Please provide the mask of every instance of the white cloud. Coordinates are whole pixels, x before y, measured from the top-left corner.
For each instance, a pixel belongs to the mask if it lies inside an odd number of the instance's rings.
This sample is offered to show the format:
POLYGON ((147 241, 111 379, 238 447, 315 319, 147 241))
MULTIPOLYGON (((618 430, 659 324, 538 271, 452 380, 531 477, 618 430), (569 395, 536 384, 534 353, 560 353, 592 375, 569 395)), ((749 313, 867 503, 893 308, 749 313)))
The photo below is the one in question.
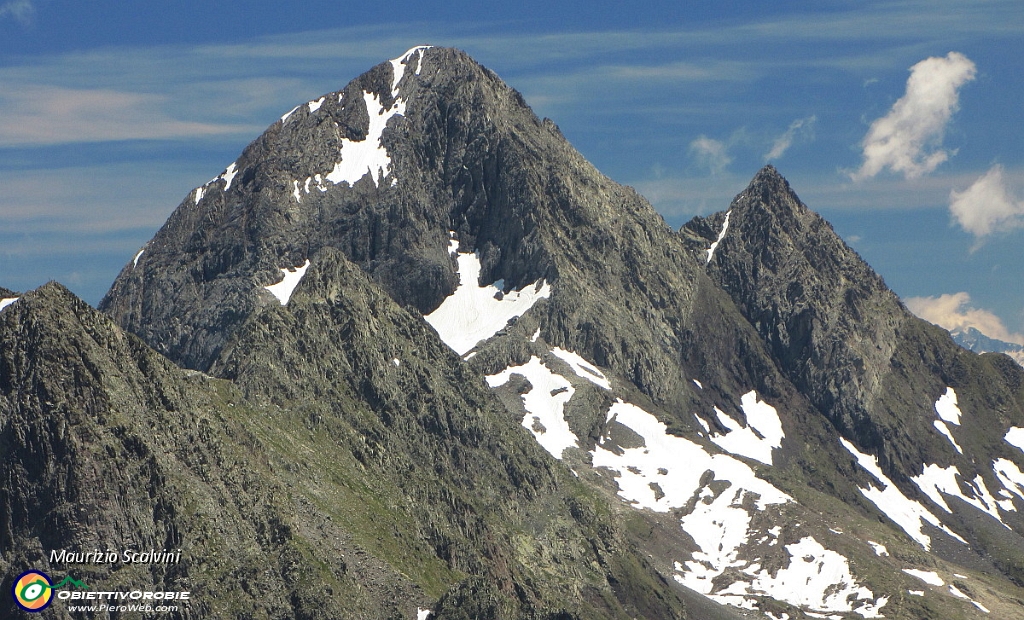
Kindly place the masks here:
POLYGON ((795 120, 790 125, 786 132, 784 133, 775 140, 770 151, 765 156, 765 161, 775 160, 782 157, 792 144, 795 138, 800 137, 808 139, 812 138, 812 130, 813 126, 816 121, 816 115, 804 118, 795 120))
POLYGON ((966 291, 952 294, 944 294, 937 297, 912 297, 904 300, 908 309, 921 318, 950 331, 972 327, 991 338, 1008 342, 1024 345, 1024 334, 1010 332, 999 317, 989 311, 970 307, 971 297, 966 291))
POLYGON ((995 232, 1002 232, 1017 228, 1024 227, 1024 200, 1011 195, 1004 178, 1003 166, 995 165, 984 175, 978 179, 964 192, 950 191, 950 211, 962 228, 979 239, 995 232))
POLYGON ((958 107, 959 88, 975 78, 976 66, 965 55, 951 51, 947 56, 927 58, 911 67, 905 93, 893 106, 887 115, 874 121, 862 142, 864 160, 862 166, 850 176, 856 180, 873 177, 886 168, 895 173, 901 173, 907 178, 914 178, 931 172, 950 157, 950 152, 941 148, 945 128, 958 107))
POLYGON ((0 5, 0 20, 9 16, 24 25, 31 23, 35 13, 35 8, 31 0, 13 0, 0 5))
POLYGON ((702 135, 690 143, 689 148, 691 153, 698 161, 702 166, 707 167, 712 174, 720 174, 734 160, 728 154, 726 144, 720 141, 702 135))

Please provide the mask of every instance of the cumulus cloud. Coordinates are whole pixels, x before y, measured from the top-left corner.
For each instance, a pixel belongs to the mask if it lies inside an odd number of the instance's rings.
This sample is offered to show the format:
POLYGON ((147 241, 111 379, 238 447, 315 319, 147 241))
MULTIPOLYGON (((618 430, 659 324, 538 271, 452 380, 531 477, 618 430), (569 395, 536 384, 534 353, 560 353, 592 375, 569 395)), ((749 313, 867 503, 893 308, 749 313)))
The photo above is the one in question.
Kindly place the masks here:
POLYGON ((988 337, 1008 342, 1024 345, 1024 334, 1012 333, 1006 328, 1001 319, 990 311, 971 307, 971 297, 966 291, 952 294, 944 294, 937 297, 912 297, 905 300, 906 307, 919 317, 950 331, 973 327, 988 337))
POLYGON ((0 5, 0 19, 10 17, 25 25, 31 23, 35 13, 35 8, 31 0, 12 0, 0 5))
POLYGON ((995 165, 984 175, 978 179, 964 192, 950 191, 950 212, 962 228, 979 239, 995 232, 1002 232, 1017 228, 1024 227, 1024 201, 1012 195, 1004 179, 1003 166, 995 165))
POLYGON ((951 52, 944 57, 930 57, 911 67, 905 93, 893 106, 887 115, 874 121, 862 142, 864 160, 860 168, 850 175, 855 180, 873 177, 885 169, 913 178, 929 173, 949 158, 951 152, 941 148, 943 135, 953 113, 958 109, 959 89, 975 78, 976 68, 973 62, 959 52, 951 52))
POLYGON ((797 137, 806 138, 811 138, 813 125, 816 121, 816 115, 804 118, 795 120, 790 125, 786 132, 784 133, 775 140, 770 151, 764 156, 765 162, 777 159, 783 156, 793 143, 797 137))
POLYGON ((708 168, 712 174, 718 174, 724 171, 727 166, 733 161, 732 157, 728 155, 726 143, 701 135, 700 137, 691 142, 689 146, 690 152, 697 160, 701 165, 708 168))

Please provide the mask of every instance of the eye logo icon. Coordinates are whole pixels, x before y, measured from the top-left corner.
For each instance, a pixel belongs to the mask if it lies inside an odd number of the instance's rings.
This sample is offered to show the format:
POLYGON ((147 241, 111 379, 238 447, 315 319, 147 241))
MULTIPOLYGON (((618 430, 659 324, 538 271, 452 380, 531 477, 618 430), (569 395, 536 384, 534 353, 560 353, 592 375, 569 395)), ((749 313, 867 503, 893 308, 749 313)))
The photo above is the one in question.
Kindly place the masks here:
POLYGON ((15 581, 12 587, 12 596, 19 607, 28 612, 39 612, 46 608, 52 602, 52 581, 45 573, 35 570, 30 570, 20 575, 15 581))

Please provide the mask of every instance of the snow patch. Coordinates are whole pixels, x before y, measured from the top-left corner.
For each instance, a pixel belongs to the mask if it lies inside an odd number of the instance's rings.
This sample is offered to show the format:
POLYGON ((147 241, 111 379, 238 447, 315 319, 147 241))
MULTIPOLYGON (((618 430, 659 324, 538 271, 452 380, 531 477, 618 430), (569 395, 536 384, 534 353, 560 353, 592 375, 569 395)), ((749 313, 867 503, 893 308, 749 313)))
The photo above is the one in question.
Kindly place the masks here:
POLYGON ((145 248, 141 249, 140 249, 133 259, 133 269, 137 267, 138 262, 141 256, 144 252, 145 248))
POLYGON ((877 556, 882 557, 889 556, 887 549, 884 545, 869 540, 867 542, 873 549, 877 556))
POLYGON ((785 437, 777 410, 765 402, 757 399, 756 392, 752 390, 741 397, 741 406, 745 414, 748 426, 743 427, 716 407, 715 411, 719 420, 729 431, 726 435, 713 435, 710 440, 728 452, 757 460, 768 465, 772 464, 772 450, 781 447, 781 440, 785 437))
POLYGON ((552 348, 552 354, 569 364, 572 368, 576 375, 588 380, 598 386, 611 391, 611 384, 602 372, 579 355, 577 353, 565 350, 559 347, 552 348))
POLYGON ((1006 442, 1023 451, 1024 451, 1024 428, 1011 427, 1007 432, 1004 438, 1006 442))
POLYGON ((692 380, 692 381, 699 389, 703 389, 703 385, 702 384, 699 380, 695 379, 692 380))
POLYGON ((11 297, 5 298, 0 299, 0 312, 4 309, 17 301, 18 301, 19 297, 11 297))
POLYGON ((946 584, 944 582, 935 571, 926 571, 914 569, 903 569, 903 572, 916 578, 932 586, 941 587, 946 584))
POLYGON ((958 406, 958 398, 953 388, 947 387, 946 391, 936 402, 934 406, 939 417, 943 420, 952 424, 959 426, 962 414, 958 406))
POLYGON ((420 608, 418 606, 417 611, 417 620, 427 620, 432 610, 420 608))
POLYGON ((194 205, 198 205, 202 198, 205 192, 205 186, 201 186, 196 189, 194 195, 194 205))
POLYGON ((286 269, 281 267, 283 278, 279 283, 263 287, 277 297, 281 305, 287 305, 292 293, 301 280, 310 264, 309 258, 303 265, 286 269))
POLYGON ((505 384, 516 374, 524 376, 533 387, 521 397, 526 411, 521 424, 531 432, 540 444, 557 459, 562 459, 562 453, 566 448, 578 445, 578 438, 569 427, 563 415, 564 406, 571 398, 575 390, 567 380, 548 369, 538 357, 534 356, 524 365, 510 367, 495 375, 485 376, 487 383, 493 388, 505 384))
POLYGON ((307 105, 308 105, 309 113, 314 113, 320 109, 326 98, 325 96, 319 99, 314 101, 310 101, 307 105))
POLYGON ((377 94, 364 91, 363 98, 369 119, 369 126, 365 140, 355 141, 344 138, 340 149, 342 158, 326 176, 327 180, 336 185, 344 182, 351 185, 369 173, 375 185, 379 187, 379 180, 388 176, 391 172, 391 160, 388 152, 381 142, 381 138, 389 120, 395 116, 404 115, 405 109, 405 102, 399 98, 390 109, 384 108, 377 94))
POLYGON ((935 420, 933 423, 936 429, 948 439, 957 451, 958 453, 963 454, 963 451, 956 441, 951 432, 944 422, 941 420, 935 420))
POLYGON ((956 597, 969 601, 979 609, 985 613, 990 613, 988 609, 983 606, 975 601, 968 595, 964 593, 954 586, 951 583, 948 587, 950 594, 956 597))
POLYGON ((539 338, 541 333, 541 329, 537 327, 537 329, 531 338, 531 342, 536 342, 539 338))
POLYGON ((857 459, 859 465, 874 477, 880 486, 870 486, 860 489, 861 493, 911 537, 929 551, 932 539, 922 531, 925 522, 935 526, 966 545, 965 540, 950 530, 933 514, 918 502, 909 499, 884 475, 877 463, 876 457, 860 453, 847 439, 840 439, 841 443, 847 451, 857 459))
POLYGON ((224 191, 227 191, 230 187, 234 178, 237 174, 238 170, 235 162, 234 162, 228 166, 228 168, 222 174, 217 177, 217 179, 221 179, 225 181, 224 191))
MULTIPOLYGON (((542 279, 520 291, 502 292, 503 280, 484 286, 478 284, 481 266, 478 256, 474 252, 458 253, 457 259, 460 284, 452 294, 446 298, 439 307, 424 318, 436 330, 443 341, 460 355, 465 354, 478 343, 491 337, 506 326, 509 321, 524 314, 539 300, 550 296, 551 287, 542 279)), ((449 249, 456 252, 459 243, 453 239, 449 249)))
POLYGON ((393 70, 393 75, 391 89, 393 97, 397 97, 399 92, 398 86, 410 61, 412 56, 416 54, 416 65, 415 74, 419 75, 423 51, 433 46, 425 45, 421 45, 409 49, 401 56, 395 59, 390 60, 393 70))
POLYGON ((923 597, 924 595, 924 591, 916 590, 908 590, 908 594, 915 596, 923 597))
POLYGON ((1019 469, 1015 463, 1007 459, 998 459, 993 462, 993 469, 997 478, 1005 488, 999 492, 1001 497, 1008 498, 998 503, 1003 510, 1008 512, 1016 510, 1011 493, 1024 500, 1024 473, 1019 469))
POLYGON ((956 477, 963 477, 955 466, 943 468, 933 464, 925 465, 922 474, 912 479, 917 486, 931 499, 948 513, 952 513, 942 494, 950 495, 961 499, 979 510, 987 513, 1002 523, 1002 519, 997 506, 997 502, 987 489, 983 479, 980 475, 976 477, 973 483, 964 481, 965 486, 970 490, 971 496, 965 495, 956 477))
POLYGON ((727 231, 731 214, 731 210, 726 213, 722 228, 715 242, 712 243, 707 252, 706 264, 710 263, 716 249, 723 239, 727 231))
POLYGON ((290 111, 283 115, 282 114, 281 121, 282 123, 286 122, 289 117, 300 107, 298 106, 293 107, 290 111))

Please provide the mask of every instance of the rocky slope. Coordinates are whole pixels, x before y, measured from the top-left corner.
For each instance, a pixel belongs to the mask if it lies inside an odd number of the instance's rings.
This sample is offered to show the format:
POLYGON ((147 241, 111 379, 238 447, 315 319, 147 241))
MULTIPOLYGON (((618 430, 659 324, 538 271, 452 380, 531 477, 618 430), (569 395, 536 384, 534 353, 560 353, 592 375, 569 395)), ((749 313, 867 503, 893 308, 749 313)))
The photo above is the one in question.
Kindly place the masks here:
MULTIPOLYGON (((155 237, 127 264, 100 306, 116 322, 177 363, 228 380, 261 410, 287 412, 306 430, 336 439, 316 449, 359 472, 366 489, 344 523, 387 522, 371 495, 402 516, 389 531, 406 556, 373 546, 373 554, 434 597, 450 586, 435 609, 445 615, 501 612, 517 618, 560 609, 586 617, 618 614, 715 616, 714 600, 765 617, 1012 617, 1023 607, 1024 378, 1008 358, 968 354, 941 331, 911 316, 879 277, 798 199, 779 172, 765 167, 726 211, 672 231, 641 196, 601 175, 571 147, 552 122, 536 118, 516 92, 456 49, 415 48, 357 78, 342 90, 296 107, 248 147, 220 176, 190 193, 155 237)), ((326 462, 317 459, 292 480, 316 479, 326 462)))
MULTIPOLYGON (((192 603, 172 617, 410 618, 432 606, 435 618, 461 618, 480 613, 496 618, 686 617, 682 589, 663 579, 632 551, 606 501, 555 467, 523 429, 508 419, 480 377, 464 366, 423 323, 406 313, 335 250, 323 250, 289 308, 274 308, 247 324, 229 346, 222 368, 238 385, 175 366, 54 283, 30 293, 0 314, 0 443, 3 447, 0 539, 4 574, 10 578, 29 568, 74 575, 96 590, 151 585, 158 589, 192 591, 192 603), (182 549, 181 562, 164 566, 51 564, 49 550, 182 549), (346 339, 343 348, 316 349, 320 328, 346 339)), ((55 604, 44 617, 69 617, 66 607, 55 604)), ((708 617, 731 618, 730 612, 712 607, 708 617)))

